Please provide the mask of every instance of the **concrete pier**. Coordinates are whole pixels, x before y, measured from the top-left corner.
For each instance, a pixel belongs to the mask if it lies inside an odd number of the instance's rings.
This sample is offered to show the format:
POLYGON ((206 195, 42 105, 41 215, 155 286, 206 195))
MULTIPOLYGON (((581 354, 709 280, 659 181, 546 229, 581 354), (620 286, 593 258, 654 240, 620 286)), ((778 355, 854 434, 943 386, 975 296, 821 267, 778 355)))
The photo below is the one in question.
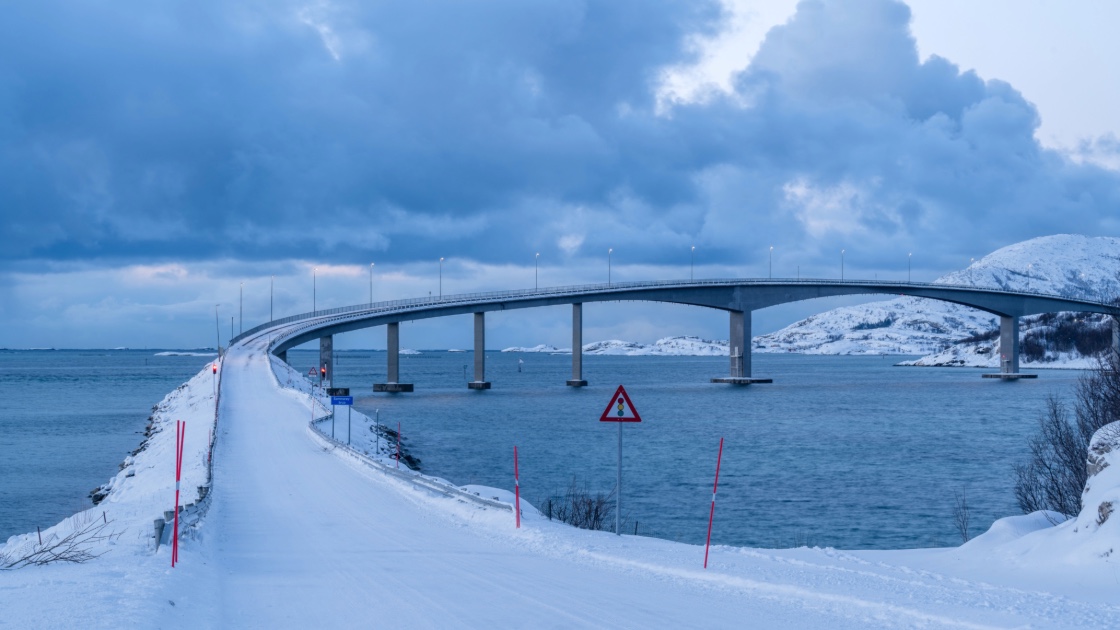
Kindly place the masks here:
POLYGON ((729 311, 730 326, 729 343, 730 365, 730 375, 726 377, 716 377, 711 379, 711 383, 723 383, 739 385, 746 385, 754 383, 772 383, 772 379, 766 378, 753 378, 751 374, 751 353, 749 345, 752 339, 751 330, 751 311, 729 311))
POLYGON ((485 312, 476 312, 474 315, 474 380, 467 384, 468 388, 474 390, 486 390, 491 388, 491 383, 485 380, 485 312))
POLYGON ((572 310, 572 378, 565 383, 569 386, 576 387, 587 386, 588 382, 582 378, 582 303, 573 303, 572 310))
POLYGON ((1120 317, 1116 316, 1113 316, 1112 321, 1112 349, 1115 354, 1120 355, 1120 317))
POLYGON ((1025 374, 1019 372, 1019 319, 1015 316, 1000 316, 1000 342, 999 346, 1000 358, 1000 373, 983 374, 982 378, 992 378, 1006 380, 1015 380, 1027 378, 1037 378, 1037 374, 1025 374))
POLYGON ((333 358, 333 335, 329 335, 320 338, 319 361, 320 372, 324 386, 329 386, 333 381, 333 369, 334 365, 333 358), (321 368, 325 368, 325 374, 324 375, 321 368))
POLYGON ((373 384, 373 391, 390 393, 413 392, 413 383, 399 383, 399 322, 392 322, 387 324, 387 382, 373 384))

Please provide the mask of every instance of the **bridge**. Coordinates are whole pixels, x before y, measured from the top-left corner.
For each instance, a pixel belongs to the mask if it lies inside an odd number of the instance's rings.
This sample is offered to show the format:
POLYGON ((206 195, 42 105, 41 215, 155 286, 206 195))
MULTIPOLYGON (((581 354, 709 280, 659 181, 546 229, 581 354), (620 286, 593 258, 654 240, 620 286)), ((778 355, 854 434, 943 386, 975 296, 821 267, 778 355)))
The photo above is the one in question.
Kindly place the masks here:
POLYGON ((1120 305, 1047 294, 942 284, 880 281, 847 281, 812 279, 720 279, 715 280, 612 283, 442 296, 368 303, 293 315, 257 326, 231 339, 230 346, 246 338, 269 335, 271 352, 287 361, 287 350, 316 339, 320 340, 320 361, 329 380, 333 375, 333 335, 383 325, 387 328, 387 382, 373 385, 376 392, 411 392, 414 385, 400 381, 400 322, 467 314, 474 314, 474 380, 467 383, 470 389, 490 389, 490 384, 485 378, 485 314, 489 312, 563 305, 572 306, 572 375, 566 384, 575 387, 588 385, 582 374, 582 310, 585 303, 616 301, 643 301, 682 304, 722 310, 729 313, 729 376, 712 378, 712 382, 742 384, 772 382, 752 375, 750 342, 752 312, 763 308, 815 298, 875 294, 926 298, 954 303, 984 311, 1000 317, 1000 372, 983 376, 1010 380, 1035 376, 1019 372, 1019 318, 1042 313, 1066 311, 1101 313, 1112 316, 1112 349, 1120 353, 1120 305))

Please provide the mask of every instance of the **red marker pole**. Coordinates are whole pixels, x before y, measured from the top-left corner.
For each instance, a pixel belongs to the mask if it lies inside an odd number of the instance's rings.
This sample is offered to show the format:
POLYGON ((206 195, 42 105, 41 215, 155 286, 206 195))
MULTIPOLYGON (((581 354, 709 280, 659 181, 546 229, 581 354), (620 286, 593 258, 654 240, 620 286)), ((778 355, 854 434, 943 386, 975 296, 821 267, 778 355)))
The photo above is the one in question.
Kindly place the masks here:
POLYGON ((398 422, 397 448, 396 467, 399 470, 400 454, 400 445, 401 433, 400 422, 398 422))
POLYGON ((516 524, 516 528, 520 528, 520 512, 519 489, 519 478, 518 465, 517 446, 514 446, 514 461, 515 483, 515 504, 516 524))
POLYGON ((177 421, 176 432, 176 472, 174 526, 172 548, 172 567, 175 567, 178 559, 178 519, 183 445, 185 438, 185 422, 181 421, 177 421))
POLYGON ((719 473, 722 456, 723 439, 721 436, 717 458, 717 464, 714 484, 713 487, 713 494, 710 512, 708 529, 704 561, 704 568, 707 568, 711 534, 714 517, 714 512, 719 473))

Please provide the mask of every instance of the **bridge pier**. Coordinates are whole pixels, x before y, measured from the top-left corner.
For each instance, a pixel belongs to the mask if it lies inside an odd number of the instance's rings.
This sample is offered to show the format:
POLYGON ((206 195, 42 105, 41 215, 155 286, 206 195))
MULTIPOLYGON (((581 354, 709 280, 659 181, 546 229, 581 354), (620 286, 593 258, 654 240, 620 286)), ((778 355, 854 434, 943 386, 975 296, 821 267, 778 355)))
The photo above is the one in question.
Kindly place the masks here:
POLYGON ((751 311, 729 311, 730 328, 729 341, 730 369, 730 376, 712 378, 711 383, 726 383, 738 385, 746 385, 754 383, 773 383, 771 378, 753 378, 751 374, 751 311))
POLYGON ((328 335, 320 338, 319 366, 326 369, 325 374, 320 370, 322 377, 322 381, 324 386, 330 385, 333 381, 333 369, 334 365, 333 356, 333 335, 328 335))
POLYGON ((576 387, 587 386, 588 382, 582 378, 582 303, 573 303, 572 308, 572 378, 565 383, 569 386, 576 387))
POLYGON ((413 383, 399 383, 399 322, 392 322, 387 324, 387 383, 373 383, 373 392, 379 392, 396 393, 413 391, 413 383))
POLYGON ((982 378, 995 378, 1005 380, 1015 380, 1025 378, 1037 378, 1037 374, 1025 374, 1019 372, 1019 318, 1015 316, 1006 316, 1000 315, 1000 372, 993 374, 983 374, 982 378))
POLYGON ((1115 355, 1120 356, 1120 316, 1112 316, 1112 349, 1115 355))
POLYGON ((485 390, 491 388, 491 383, 485 380, 485 312, 476 312, 474 315, 474 381, 468 382, 467 387, 474 390, 485 390))

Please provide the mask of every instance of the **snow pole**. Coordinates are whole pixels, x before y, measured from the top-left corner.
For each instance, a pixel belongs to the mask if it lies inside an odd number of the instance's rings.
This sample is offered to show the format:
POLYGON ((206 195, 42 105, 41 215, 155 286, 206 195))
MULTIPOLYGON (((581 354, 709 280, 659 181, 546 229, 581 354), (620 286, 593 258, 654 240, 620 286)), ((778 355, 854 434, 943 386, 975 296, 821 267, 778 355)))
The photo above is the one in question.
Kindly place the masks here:
POLYGON ((175 496, 174 526, 173 533, 171 566, 174 568, 178 559, 179 508, 181 473, 183 450, 183 444, 185 440, 185 422, 177 420, 176 431, 176 451, 175 496))
POLYGON ((714 485, 713 486, 713 493, 709 518, 709 524, 705 549, 704 568, 707 569, 713 518, 714 520, 714 511, 720 466, 721 462, 724 438, 721 437, 719 447, 714 485))
POLYGON ((520 509, 519 490, 519 479, 518 464, 517 447, 515 444, 514 449, 514 463, 515 485, 515 504, 516 524, 516 528, 520 528, 520 517, 521 513, 520 509))
POLYGON ((397 445, 396 468, 399 469, 400 455, 401 451, 400 450, 401 428, 400 422, 398 422, 397 445))

